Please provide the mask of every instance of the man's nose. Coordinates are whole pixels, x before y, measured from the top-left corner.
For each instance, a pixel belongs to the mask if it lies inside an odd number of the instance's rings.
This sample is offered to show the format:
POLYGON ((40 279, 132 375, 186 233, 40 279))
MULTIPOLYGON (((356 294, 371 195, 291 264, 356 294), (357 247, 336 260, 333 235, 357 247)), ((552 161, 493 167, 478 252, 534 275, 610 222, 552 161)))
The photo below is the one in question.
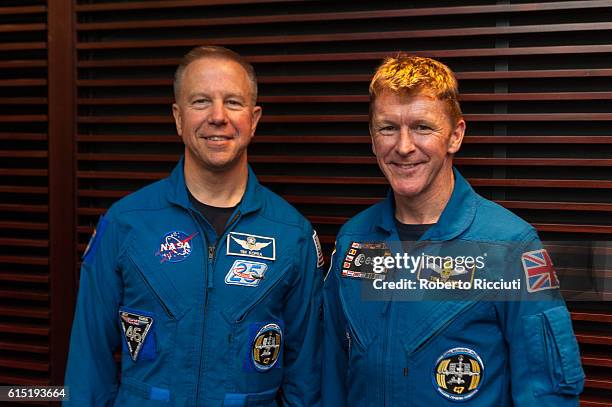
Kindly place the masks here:
POLYGON ((222 125, 227 123, 227 116, 225 107, 222 102, 214 102, 211 108, 210 114, 208 117, 208 123, 216 125, 222 125))
POLYGON ((402 127, 400 130, 399 139, 397 143, 396 148, 397 152, 401 155, 407 155, 416 150, 410 130, 408 128, 402 127))

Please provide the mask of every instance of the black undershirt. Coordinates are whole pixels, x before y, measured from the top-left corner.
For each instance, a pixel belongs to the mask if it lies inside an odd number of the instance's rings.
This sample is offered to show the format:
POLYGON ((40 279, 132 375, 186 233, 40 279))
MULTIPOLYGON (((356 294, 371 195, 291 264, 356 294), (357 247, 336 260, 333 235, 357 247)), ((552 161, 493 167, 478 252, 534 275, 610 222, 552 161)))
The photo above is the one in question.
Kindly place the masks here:
POLYGON ((395 219, 395 221, 400 241, 405 242, 413 242, 418 240, 428 229, 435 224, 406 224, 402 223, 395 219))
POLYGON ((229 208, 211 206, 200 202, 189 192, 189 196, 190 200, 198 211, 202 214, 213 227, 215 229, 217 236, 221 236, 225 230, 225 227, 230 217, 234 211, 237 205, 229 208))

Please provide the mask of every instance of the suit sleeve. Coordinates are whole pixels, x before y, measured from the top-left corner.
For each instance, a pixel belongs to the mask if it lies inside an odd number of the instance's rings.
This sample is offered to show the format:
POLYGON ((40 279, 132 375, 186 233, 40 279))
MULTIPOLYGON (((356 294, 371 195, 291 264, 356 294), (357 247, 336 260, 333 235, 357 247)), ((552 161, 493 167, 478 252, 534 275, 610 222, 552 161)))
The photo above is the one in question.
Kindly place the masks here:
POLYGON ((69 387, 70 398, 63 406, 109 406, 113 404, 117 391, 117 371, 112 352, 118 347, 120 340, 117 316, 122 290, 121 278, 117 270, 117 258, 119 251, 119 238, 116 224, 108 215, 101 218, 84 256, 80 274, 80 282, 76 308, 72 329, 65 381, 65 385, 69 387))
POLYGON ((346 339, 347 325, 339 297, 337 256, 336 249, 334 249, 329 270, 324 283, 324 310, 323 365, 322 402, 323 407, 345 407, 347 403, 346 377, 348 366, 348 348, 346 339))
POLYGON ((322 258, 316 235, 308 223, 305 233, 298 266, 300 273, 295 285, 288 297, 285 310, 285 334, 284 365, 285 373, 282 386, 282 405, 287 406, 301 406, 308 407, 320 405, 321 366, 322 304, 322 285, 323 275, 321 267, 322 258))
POLYGON ((559 291, 557 278, 552 263, 534 230, 529 230, 508 260, 510 268, 516 270, 522 281, 520 299, 498 304, 503 327, 509 350, 512 398, 516 407, 530 406, 553 407, 579 406, 578 397, 583 388, 584 378, 578 346, 573 330, 569 313, 559 291), (552 274, 547 274, 548 269, 552 274))

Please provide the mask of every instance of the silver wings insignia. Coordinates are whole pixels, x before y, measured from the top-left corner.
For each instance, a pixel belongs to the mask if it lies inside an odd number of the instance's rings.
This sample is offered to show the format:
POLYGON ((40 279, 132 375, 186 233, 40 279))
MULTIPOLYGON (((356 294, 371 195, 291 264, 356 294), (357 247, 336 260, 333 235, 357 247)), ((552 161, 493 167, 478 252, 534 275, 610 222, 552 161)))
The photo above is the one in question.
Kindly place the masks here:
POLYGON ((271 241, 269 242, 256 242, 254 237, 246 240, 239 239, 233 236, 230 237, 236 242, 243 248, 247 250, 251 250, 256 251, 260 250, 265 247, 266 247, 272 243, 271 241))

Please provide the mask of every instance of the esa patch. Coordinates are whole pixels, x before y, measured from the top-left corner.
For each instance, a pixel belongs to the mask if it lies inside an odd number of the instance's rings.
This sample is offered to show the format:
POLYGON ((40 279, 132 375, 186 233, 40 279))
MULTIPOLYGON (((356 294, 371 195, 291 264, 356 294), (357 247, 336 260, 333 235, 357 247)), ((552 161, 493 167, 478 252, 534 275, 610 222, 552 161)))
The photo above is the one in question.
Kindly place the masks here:
POLYGON ((317 268, 323 267, 324 263, 324 258, 321 245, 317 234, 316 229, 313 233, 312 238, 316 249, 317 257, 317 268))
POLYGON ((368 243, 358 242, 352 242, 349 248, 346 252, 342 264, 342 277, 347 277, 363 279, 379 279, 384 280, 386 277, 386 270, 381 273, 374 273, 374 257, 386 257, 392 255, 385 242, 368 243))
POLYGON ((484 365, 479 355, 471 349, 458 347, 449 350, 439 357, 435 364, 433 374, 433 384, 438 393, 446 399, 454 401, 465 401, 475 396, 479 390, 482 383, 484 371, 484 365))
POLYGON ((274 322, 268 323, 254 323, 249 325, 249 331, 250 345, 247 357, 243 366, 244 370, 249 371, 265 372, 273 368, 280 368, 279 360, 281 359, 283 334, 281 324, 274 322))
POLYGON ((270 260, 275 260, 276 247, 275 246, 275 238, 235 232, 230 232, 227 236, 227 255, 233 255, 238 256, 258 258, 270 260))
POLYGON ((236 260, 231 267, 225 278, 225 283, 229 285, 239 285, 243 286, 256 287, 264 277, 264 275, 268 267, 265 263, 243 260, 236 260))
POLYGON ((197 232, 188 235, 187 233, 180 231, 173 231, 167 233, 161 238, 156 256, 160 257, 160 262, 162 263, 166 262, 175 263, 183 261, 188 257, 189 257, 192 251, 192 247, 191 240, 199 233, 197 232))
POLYGON ((146 313, 141 311, 132 310, 122 307, 119 311, 119 318, 124 336, 123 347, 130 355, 135 363, 140 355, 142 359, 153 359, 156 353, 154 335, 149 335, 154 321, 153 314, 146 313))
POLYGON ((108 220, 103 216, 101 216, 96 227, 84 252, 82 258, 84 263, 89 264, 92 260, 99 246, 102 237, 105 231, 108 224, 108 220))
POLYGON ((546 250, 543 249, 523 253, 521 259, 526 278, 527 284, 526 282, 527 291, 531 293, 549 289, 555 289, 559 288, 559 282, 551 260, 546 250))

